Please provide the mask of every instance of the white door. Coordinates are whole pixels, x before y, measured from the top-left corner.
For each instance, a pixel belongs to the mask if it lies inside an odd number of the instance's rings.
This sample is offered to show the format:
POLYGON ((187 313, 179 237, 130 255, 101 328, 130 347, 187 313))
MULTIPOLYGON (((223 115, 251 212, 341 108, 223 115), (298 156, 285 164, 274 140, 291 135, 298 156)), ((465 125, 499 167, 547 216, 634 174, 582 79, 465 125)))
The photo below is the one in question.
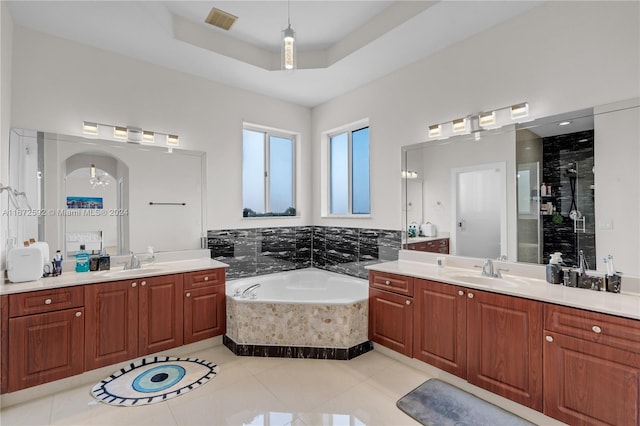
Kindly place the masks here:
POLYGON ((455 226, 452 241, 452 253, 460 256, 464 256, 495 259, 506 253, 506 163, 493 163, 456 169, 452 169, 452 200, 455 226))

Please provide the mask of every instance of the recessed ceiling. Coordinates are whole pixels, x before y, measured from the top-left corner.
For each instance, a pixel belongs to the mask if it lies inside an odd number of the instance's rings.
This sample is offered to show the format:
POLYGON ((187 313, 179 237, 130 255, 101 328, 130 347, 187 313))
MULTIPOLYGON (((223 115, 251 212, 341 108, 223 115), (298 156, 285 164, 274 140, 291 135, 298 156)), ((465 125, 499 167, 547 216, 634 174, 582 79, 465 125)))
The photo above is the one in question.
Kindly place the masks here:
POLYGON ((15 24, 60 37, 229 85, 309 107, 313 107, 415 62, 535 7, 540 1, 310 1, 295 0, 290 3, 291 24, 296 31, 299 69, 292 72, 280 71, 280 33, 287 25, 287 1, 7 1, 15 24), (239 17, 229 32, 213 27, 204 22, 212 6, 239 17))

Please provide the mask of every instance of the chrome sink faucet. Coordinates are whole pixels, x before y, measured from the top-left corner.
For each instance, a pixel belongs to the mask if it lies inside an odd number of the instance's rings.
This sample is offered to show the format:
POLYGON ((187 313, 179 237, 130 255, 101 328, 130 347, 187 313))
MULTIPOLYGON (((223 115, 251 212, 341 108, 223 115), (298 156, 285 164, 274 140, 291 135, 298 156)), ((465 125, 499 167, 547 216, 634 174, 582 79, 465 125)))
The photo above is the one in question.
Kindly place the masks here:
MULTIPOLYGON (((487 259, 482 267, 481 275, 483 276, 495 278, 502 278, 501 272, 506 272, 510 270, 497 267, 499 268, 494 268, 493 260, 487 259)), ((476 266, 479 267, 481 266, 476 266)))
POLYGON ((132 269, 139 269, 141 268, 141 264, 139 260, 136 256, 133 251, 129 251, 131 255, 129 263, 125 264, 124 268, 125 270, 132 269))

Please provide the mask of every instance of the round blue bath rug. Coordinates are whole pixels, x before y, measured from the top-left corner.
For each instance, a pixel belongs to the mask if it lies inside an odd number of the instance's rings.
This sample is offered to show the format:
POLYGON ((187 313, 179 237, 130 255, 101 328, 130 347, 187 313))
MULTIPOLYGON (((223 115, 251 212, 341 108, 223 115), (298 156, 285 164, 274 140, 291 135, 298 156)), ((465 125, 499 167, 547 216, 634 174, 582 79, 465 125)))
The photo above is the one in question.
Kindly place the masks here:
POLYGON ((184 394, 206 383, 217 375, 219 366, 211 362, 194 358, 184 358, 164 356, 142 358, 134 362, 114 373, 97 384, 91 389, 91 393, 95 399, 103 403, 121 406, 137 406, 161 402, 184 394))

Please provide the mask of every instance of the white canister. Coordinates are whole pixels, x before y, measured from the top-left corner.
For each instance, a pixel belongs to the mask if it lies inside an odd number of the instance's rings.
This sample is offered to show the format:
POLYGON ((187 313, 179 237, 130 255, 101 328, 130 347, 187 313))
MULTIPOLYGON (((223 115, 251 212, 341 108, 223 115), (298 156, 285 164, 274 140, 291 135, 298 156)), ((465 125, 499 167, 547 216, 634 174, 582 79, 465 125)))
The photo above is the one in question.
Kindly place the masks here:
POLYGON ((435 225, 429 222, 428 222, 421 225, 420 226, 420 234, 425 237, 435 237, 437 234, 437 229, 435 225))

